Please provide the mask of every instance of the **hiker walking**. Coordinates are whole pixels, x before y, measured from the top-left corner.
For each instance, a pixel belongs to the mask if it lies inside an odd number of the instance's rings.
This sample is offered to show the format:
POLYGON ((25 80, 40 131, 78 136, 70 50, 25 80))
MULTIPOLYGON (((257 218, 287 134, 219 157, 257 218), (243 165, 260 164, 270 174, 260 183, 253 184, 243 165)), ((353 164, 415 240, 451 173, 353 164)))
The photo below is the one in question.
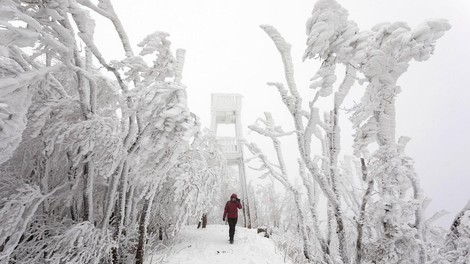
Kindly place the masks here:
POLYGON ((238 199, 236 194, 235 193, 231 195, 230 200, 226 203, 223 216, 223 222, 227 218, 229 225, 229 235, 230 243, 233 244, 235 231, 235 227, 238 219, 238 209, 242 209, 242 206, 240 202, 240 199, 238 199))

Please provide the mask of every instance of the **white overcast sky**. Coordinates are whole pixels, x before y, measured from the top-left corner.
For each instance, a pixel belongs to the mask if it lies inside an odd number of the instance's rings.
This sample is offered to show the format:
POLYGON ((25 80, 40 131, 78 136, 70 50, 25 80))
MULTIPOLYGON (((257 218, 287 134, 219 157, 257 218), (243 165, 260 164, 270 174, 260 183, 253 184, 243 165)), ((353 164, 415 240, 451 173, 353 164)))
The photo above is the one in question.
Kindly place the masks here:
MULTIPOLYGON (((243 95, 243 116, 244 132, 248 141, 255 141, 262 147, 269 147, 260 137, 248 132, 246 127, 265 111, 272 112, 278 122, 287 130, 292 128, 292 122, 276 91, 265 84, 269 81, 284 81, 280 57, 271 41, 259 27, 260 24, 270 24, 276 27, 292 45, 298 87, 307 98, 314 93, 308 89, 309 80, 319 65, 316 61, 300 62, 305 46, 305 21, 309 17, 315 0, 151 0, 115 0, 114 5, 134 46, 148 34, 158 30, 168 32, 174 48, 185 48, 187 52, 183 81, 188 87, 190 109, 201 117, 204 126, 210 127, 210 94, 216 92, 239 93, 243 95)), ((427 215, 441 209, 451 211, 439 223, 447 227, 456 213, 462 208, 470 197, 470 91, 469 87, 470 71, 470 0, 338 0, 349 11, 350 19, 356 21, 361 29, 368 29, 381 22, 406 21, 412 28, 427 18, 447 18, 454 28, 438 41, 434 56, 426 62, 413 62, 406 73, 398 80, 403 92, 397 97, 397 136, 405 135, 412 138, 406 153, 415 159, 416 167, 426 195, 432 199, 427 215)), ((107 59, 122 59, 123 52, 110 23, 104 20, 99 20, 95 39, 107 59)), ((352 128, 346 116, 342 116, 343 154, 350 154, 352 128)), ((285 150, 287 157, 295 157, 294 141, 288 141, 285 150)), ((360 95, 363 88, 357 86, 348 101, 349 106, 360 95)), ((290 159, 291 171, 295 173, 295 159, 290 159)), ((248 181, 257 176, 251 171, 248 181)))

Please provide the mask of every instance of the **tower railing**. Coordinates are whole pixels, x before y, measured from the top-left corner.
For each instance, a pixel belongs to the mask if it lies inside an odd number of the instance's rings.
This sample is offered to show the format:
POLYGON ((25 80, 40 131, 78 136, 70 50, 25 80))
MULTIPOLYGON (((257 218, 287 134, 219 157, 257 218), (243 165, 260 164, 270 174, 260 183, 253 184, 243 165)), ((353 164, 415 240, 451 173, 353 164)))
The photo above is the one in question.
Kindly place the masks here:
POLYGON ((212 111, 238 111, 238 113, 241 109, 241 96, 237 94, 212 94, 212 111))
POLYGON ((220 145, 223 151, 227 154, 229 154, 240 153, 240 152, 237 139, 233 137, 217 137, 217 141, 220 145))

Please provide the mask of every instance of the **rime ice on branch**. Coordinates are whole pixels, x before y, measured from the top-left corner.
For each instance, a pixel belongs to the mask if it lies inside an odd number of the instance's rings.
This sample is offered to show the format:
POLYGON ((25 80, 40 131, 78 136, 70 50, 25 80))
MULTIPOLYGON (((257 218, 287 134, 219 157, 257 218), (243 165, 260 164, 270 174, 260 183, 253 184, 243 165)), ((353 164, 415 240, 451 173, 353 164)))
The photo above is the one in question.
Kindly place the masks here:
MULTIPOLYGON (((261 26, 273 41, 282 58, 287 88, 281 83, 267 83, 277 88, 283 102, 291 114, 295 130, 292 134, 296 137, 299 154, 300 174, 304 183, 311 208, 316 208, 311 189, 312 182, 319 187, 328 204, 328 231, 326 237, 317 231, 316 220, 318 214, 315 209, 309 212, 312 221, 304 221, 302 212, 298 214, 300 226, 310 222, 309 228, 300 228, 304 246, 304 255, 312 261, 323 261, 329 263, 418 263, 422 264, 426 262, 427 249, 424 244, 423 194, 413 166, 413 160, 403 153, 408 139, 404 136, 397 140, 395 134, 395 99, 400 90, 396 83, 398 79, 406 70, 411 60, 422 61, 427 60, 433 52, 435 43, 451 27, 446 20, 427 20, 414 30, 402 22, 380 24, 369 30, 361 31, 355 22, 348 20, 348 12, 334 0, 318 0, 307 23, 307 47, 303 59, 319 59, 322 65, 312 78, 310 88, 316 90, 315 96, 309 99, 306 110, 295 81, 290 46, 273 26, 261 26), (350 90, 355 88, 356 79, 367 84, 361 102, 353 107, 351 119, 355 130, 354 148, 355 160, 360 172, 354 173, 339 160, 341 137, 339 123, 341 106, 350 90), (332 105, 321 118, 316 104, 320 97, 332 97, 332 105), (345 69, 344 79, 335 87, 338 65, 345 69), (314 257, 309 238, 314 238, 322 253, 314 257), (318 139, 322 150, 315 154, 312 148, 312 139, 318 139), (346 186, 353 181, 359 185, 354 188, 346 186), (377 143, 378 149, 373 150, 370 143, 377 143)), ((286 170, 282 156, 277 153, 279 164, 273 165, 257 146, 249 143, 251 151, 263 165, 262 170, 285 185, 286 179, 281 177, 286 170)), ((280 149, 280 137, 288 135, 278 127, 274 129, 268 120, 261 119, 249 128, 271 139, 276 150, 280 149)))
MULTIPOLYGON (((181 82, 184 62, 184 50, 172 51, 167 33, 156 31, 138 44, 142 51, 136 56, 129 39, 109 0, 101 0, 96 4, 90 0, 67 1, 29 1, 7 0, 0 2, 0 124, 0 217, 2 224, 0 231, 0 264, 13 260, 19 263, 131 263, 143 263, 148 242, 147 236, 164 232, 173 236, 193 212, 174 201, 160 200, 161 196, 167 197, 199 181, 208 197, 214 194, 209 190, 218 184, 213 175, 225 163, 208 140, 198 138, 199 145, 192 150, 189 144, 199 130, 198 118, 187 108, 186 86, 181 82), (93 37, 95 24, 90 12, 103 16, 111 21, 123 47, 122 59, 109 60, 103 56, 93 37), (174 167, 177 163, 184 168, 196 164, 197 172, 189 172, 193 178, 176 178, 174 167), (170 218, 171 223, 162 223, 154 229, 149 229, 149 223, 166 216, 162 212, 173 210, 178 219, 170 218), (95 64, 111 73, 112 78, 108 78, 95 64), (179 184, 169 187, 163 183, 174 180, 179 184), (184 151, 183 157, 199 157, 196 159, 178 159, 184 151), (211 170, 202 169, 210 164, 211 170)), ((204 194, 188 193, 187 199, 196 199, 204 194)), ((196 204, 194 208, 198 212, 208 206, 196 204)))

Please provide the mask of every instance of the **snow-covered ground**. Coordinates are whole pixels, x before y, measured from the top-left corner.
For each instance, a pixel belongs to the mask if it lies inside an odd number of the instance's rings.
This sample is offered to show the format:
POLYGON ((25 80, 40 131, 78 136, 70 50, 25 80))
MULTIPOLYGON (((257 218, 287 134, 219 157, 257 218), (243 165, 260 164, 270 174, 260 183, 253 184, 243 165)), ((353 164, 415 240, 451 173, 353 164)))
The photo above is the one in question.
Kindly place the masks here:
POLYGON ((178 238, 180 242, 148 259, 147 264, 155 264, 159 263, 174 264, 266 264, 272 264, 291 263, 280 254, 276 249, 273 241, 256 234, 256 230, 251 230, 240 227, 236 227, 235 244, 229 244, 228 237, 228 225, 210 225, 205 229, 198 229, 194 226, 188 226, 184 228, 178 238))

